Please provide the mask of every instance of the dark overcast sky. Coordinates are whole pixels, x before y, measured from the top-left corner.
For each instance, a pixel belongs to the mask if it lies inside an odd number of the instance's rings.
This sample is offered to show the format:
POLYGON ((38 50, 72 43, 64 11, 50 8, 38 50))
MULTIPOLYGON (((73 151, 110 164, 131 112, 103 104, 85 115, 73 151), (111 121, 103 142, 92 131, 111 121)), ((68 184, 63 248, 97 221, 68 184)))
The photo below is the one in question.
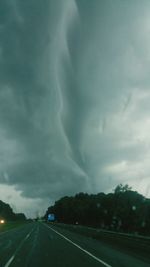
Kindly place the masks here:
POLYGON ((34 216, 37 211, 41 214, 54 201, 65 195, 71 195, 81 191, 90 193, 105 192, 111 192, 118 183, 128 183, 132 188, 150 198, 150 0, 144 0, 35 0, 0 0, 0 6, 0 199, 9 203, 17 212, 24 211, 27 216, 34 216))

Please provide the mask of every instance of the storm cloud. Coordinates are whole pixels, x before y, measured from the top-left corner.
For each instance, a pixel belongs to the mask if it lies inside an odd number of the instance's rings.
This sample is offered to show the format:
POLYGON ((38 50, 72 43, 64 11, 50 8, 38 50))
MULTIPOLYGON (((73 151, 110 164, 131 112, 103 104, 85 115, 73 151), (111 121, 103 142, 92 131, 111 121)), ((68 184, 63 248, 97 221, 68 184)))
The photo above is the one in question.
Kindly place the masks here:
POLYGON ((18 210, 23 210, 29 214, 36 210, 36 204, 39 210, 62 196, 74 194, 80 191, 94 193, 102 191, 109 192, 119 183, 126 183, 146 196, 150 196, 150 151, 150 132, 150 80, 149 76, 150 62, 150 2, 146 0, 129 1, 69 0, 34 0, 18 1, 3 0, 0 4, 0 182, 2 190, 0 198, 16 206, 18 210), (31 210, 25 204, 25 199, 32 206, 31 210), (14 198, 15 192, 18 197, 14 198))

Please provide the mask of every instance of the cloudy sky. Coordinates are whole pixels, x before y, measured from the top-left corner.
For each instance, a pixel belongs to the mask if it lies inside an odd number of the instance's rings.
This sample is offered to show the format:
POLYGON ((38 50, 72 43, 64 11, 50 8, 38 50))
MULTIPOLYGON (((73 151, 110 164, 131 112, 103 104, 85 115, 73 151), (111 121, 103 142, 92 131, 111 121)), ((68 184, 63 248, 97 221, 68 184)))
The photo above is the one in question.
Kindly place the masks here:
POLYGON ((0 7, 0 199, 10 204, 16 212, 24 212, 28 216, 35 216, 38 212, 42 214, 54 201, 65 195, 72 195, 79 192, 97 193, 103 191, 107 193, 112 191, 119 183, 128 184, 134 189, 150 198, 150 0, 144 0, 25 0, 0 0, 0 7))

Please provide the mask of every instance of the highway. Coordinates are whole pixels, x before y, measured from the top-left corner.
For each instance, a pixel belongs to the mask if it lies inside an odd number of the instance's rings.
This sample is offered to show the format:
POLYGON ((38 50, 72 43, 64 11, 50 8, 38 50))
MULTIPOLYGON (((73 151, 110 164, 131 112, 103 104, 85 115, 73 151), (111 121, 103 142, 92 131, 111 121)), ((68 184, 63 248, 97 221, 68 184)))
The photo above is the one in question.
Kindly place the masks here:
POLYGON ((150 262, 140 259, 139 255, 129 255, 126 253, 115 249, 108 245, 96 240, 70 232, 66 230, 39 222, 34 222, 0 234, 0 267, 63 267, 98 267, 150 267, 150 262))

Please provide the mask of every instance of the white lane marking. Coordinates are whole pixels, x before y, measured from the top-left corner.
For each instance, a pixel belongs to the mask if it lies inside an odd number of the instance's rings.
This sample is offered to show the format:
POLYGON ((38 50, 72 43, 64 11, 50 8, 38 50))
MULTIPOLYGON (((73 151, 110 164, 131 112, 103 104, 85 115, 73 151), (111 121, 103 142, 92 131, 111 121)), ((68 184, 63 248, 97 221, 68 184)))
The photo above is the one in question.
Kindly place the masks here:
POLYGON ((22 246, 24 242, 28 239, 32 232, 34 228, 32 228, 32 230, 28 233, 30 234, 27 234, 25 238, 23 240, 19 246, 16 250, 14 254, 8 261, 4 266, 5 267, 9 267, 12 262, 14 259, 16 255, 16 254, 18 251, 22 246))
POLYGON ((80 246, 75 243, 60 233, 52 228, 46 225, 45 226, 49 228, 56 233, 69 242, 84 252, 96 260, 102 264, 107 267, 113 267, 102 260, 95 256, 91 253, 88 251, 84 249, 80 246))
POLYGON ((31 234, 31 232, 28 234, 27 235, 25 238, 25 240, 28 239, 31 234))
POLYGON ((15 257, 15 255, 13 255, 5 265, 4 267, 9 267, 9 266, 15 257))

